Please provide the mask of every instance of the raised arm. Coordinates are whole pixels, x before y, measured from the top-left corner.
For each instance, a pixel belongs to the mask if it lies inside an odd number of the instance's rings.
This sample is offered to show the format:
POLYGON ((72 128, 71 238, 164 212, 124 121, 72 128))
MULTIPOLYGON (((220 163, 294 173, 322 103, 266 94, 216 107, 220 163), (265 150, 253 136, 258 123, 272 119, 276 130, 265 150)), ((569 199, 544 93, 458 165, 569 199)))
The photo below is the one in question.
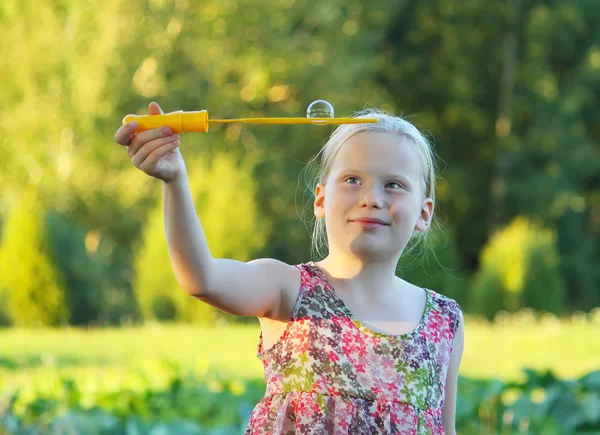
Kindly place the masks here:
POLYGON ((165 230, 171 262, 177 281, 185 292, 228 313, 241 316, 270 317, 275 314, 279 306, 283 292, 298 279, 299 272, 293 267, 274 259, 259 259, 247 263, 226 259, 214 259, 211 254, 200 222, 198 218, 187 181, 186 175, 164 183, 163 191, 164 199, 165 230))
MULTIPOLYGON (((180 138, 165 127, 135 133, 137 123, 131 122, 119 128, 115 136, 115 142, 125 146, 134 166, 147 174, 163 181, 165 229, 170 259, 177 281, 185 292, 228 313, 241 316, 270 317, 276 315, 284 292, 293 291, 293 286, 299 282, 299 272, 296 268, 272 259, 262 259, 245 263, 232 260, 213 259, 200 222, 198 218, 188 184, 186 167, 178 147, 180 138)), ((163 113, 157 103, 150 103, 149 110, 150 115, 163 113)))

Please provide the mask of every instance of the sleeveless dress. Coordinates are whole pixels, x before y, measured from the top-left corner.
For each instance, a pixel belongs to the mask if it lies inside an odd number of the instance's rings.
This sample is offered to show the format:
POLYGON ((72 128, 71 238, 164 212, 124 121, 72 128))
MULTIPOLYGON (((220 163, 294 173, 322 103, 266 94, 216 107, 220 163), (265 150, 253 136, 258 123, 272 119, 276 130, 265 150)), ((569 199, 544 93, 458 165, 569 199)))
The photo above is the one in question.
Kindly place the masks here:
POLYGON ((301 285, 290 321, 279 340, 269 349, 263 349, 262 331, 259 338, 257 355, 263 363, 266 391, 252 412, 244 435, 391 434, 444 434, 442 422, 446 376, 460 315, 458 302, 425 288, 427 296, 426 307, 419 325, 411 332, 399 336, 369 330, 357 320, 337 295, 325 276, 314 262, 294 266, 301 270, 301 285))

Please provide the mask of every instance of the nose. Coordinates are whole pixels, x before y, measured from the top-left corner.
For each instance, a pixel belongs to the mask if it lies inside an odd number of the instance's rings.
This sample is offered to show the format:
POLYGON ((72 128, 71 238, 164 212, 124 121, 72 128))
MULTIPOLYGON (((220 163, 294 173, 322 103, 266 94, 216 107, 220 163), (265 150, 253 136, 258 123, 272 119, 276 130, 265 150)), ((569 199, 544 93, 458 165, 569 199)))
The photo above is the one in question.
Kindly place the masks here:
POLYGON ((376 187, 372 187, 374 188, 365 189, 364 194, 360 201, 360 206, 370 208, 378 208, 380 209, 384 207, 385 203, 384 194, 381 190, 376 187))

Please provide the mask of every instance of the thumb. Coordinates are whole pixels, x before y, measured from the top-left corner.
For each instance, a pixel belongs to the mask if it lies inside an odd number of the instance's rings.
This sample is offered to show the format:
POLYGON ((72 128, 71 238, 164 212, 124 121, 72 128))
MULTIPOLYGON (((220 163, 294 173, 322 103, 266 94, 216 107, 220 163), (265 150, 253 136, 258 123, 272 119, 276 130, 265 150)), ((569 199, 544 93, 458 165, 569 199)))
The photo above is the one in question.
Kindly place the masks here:
POLYGON ((155 102, 151 102, 149 105, 149 114, 152 115, 163 114, 163 112, 159 105, 155 102))

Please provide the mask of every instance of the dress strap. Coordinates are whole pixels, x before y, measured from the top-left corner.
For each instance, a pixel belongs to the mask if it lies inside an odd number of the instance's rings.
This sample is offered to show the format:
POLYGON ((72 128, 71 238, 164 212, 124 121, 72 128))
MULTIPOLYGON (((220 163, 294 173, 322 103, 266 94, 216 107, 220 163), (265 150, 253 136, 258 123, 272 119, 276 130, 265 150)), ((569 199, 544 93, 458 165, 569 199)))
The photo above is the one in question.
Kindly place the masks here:
POLYGON ((299 270, 301 274, 300 285, 297 296, 295 304, 293 308, 292 315, 292 319, 296 319, 300 308, 304 300, 310 298, 310 294, 312 290, 311 277, 309 270, 305 262, 300 264, 294 265, 299 270))

